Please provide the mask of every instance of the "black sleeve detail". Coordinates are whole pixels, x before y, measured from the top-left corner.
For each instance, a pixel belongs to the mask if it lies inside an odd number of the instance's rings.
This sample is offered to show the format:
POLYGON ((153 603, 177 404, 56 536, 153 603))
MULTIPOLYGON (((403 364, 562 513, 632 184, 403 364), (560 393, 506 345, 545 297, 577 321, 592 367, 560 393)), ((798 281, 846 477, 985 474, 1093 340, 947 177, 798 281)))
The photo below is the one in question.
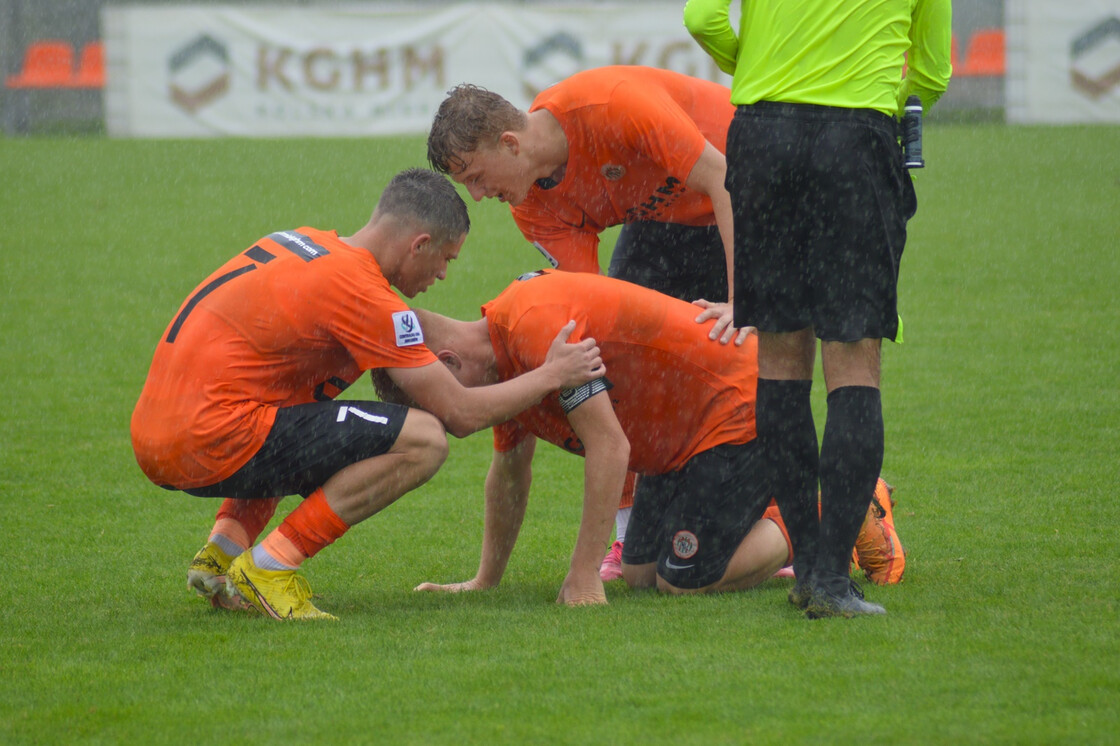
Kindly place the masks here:
POLYGON ((335 398, 351 385, 351 382, 347 381, 336 376, 332 376, 328 380, 317 385, 314 390, 313 395, 314 399, 318 401, 329 401, 335 398), (325 390, 328 385, 337 390, 333 393, 329 393, 325 390))
POLYGON ((244 253, 247 257, 262 264, 266 264, 276 258, 274 254, 270 253, 259 245, 255 245, 244 253))
POLYGON ((177 317, 169 330, 166 341, 170 344, 174 342, 186 318, 195 307, 200 302, 208 295, 222 285, 239 276, 256 269, 258 265, 250 264, 222 275, 206 285, 191 297, 177 317))
POLYGON ((601 377, 574 388, 564 389, 559 392, 559 403, 566 415, 593 396, 609 390, 614 387, 606 377, 601 377))

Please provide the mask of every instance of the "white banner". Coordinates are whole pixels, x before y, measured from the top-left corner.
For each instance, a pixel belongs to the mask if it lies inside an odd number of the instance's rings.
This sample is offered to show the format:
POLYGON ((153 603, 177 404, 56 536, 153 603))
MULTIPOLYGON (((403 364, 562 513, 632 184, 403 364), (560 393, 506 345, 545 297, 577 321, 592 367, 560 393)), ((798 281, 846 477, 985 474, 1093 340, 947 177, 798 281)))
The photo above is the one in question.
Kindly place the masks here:
POLYGON ((147 137, 244 136, 354 136, 425 132, 448 89, 463 81, 485 86, 525 109, 537 91, 582 69, 611 64, 640 64, 661 67, 731 84, 687 34, 682 21, 683 2, 652 2, 641 5, 567 5, 546 8, 472 2, 436 7, 366 5, 320 8, 203 6, 151 7, 106 6, 102 23, 107 56, 106 121, 110 135, 147 137))
POLYGON ((1120 0, 1009 0, 1005 10, 1007 27, 1007 118, 1010 123, 1034 123, 1120 122, 1120 0))

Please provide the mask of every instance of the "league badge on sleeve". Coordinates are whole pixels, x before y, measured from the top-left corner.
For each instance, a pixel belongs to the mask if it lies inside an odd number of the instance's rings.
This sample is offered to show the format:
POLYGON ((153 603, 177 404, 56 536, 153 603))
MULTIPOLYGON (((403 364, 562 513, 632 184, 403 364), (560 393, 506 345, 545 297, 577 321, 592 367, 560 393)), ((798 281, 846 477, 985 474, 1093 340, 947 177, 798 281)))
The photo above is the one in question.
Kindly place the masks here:
POLYGON ((423 344, 424 340, 421 326, 416 315, 412 310, 393 313, 393 319, 397 346, 402 347, 423 344))

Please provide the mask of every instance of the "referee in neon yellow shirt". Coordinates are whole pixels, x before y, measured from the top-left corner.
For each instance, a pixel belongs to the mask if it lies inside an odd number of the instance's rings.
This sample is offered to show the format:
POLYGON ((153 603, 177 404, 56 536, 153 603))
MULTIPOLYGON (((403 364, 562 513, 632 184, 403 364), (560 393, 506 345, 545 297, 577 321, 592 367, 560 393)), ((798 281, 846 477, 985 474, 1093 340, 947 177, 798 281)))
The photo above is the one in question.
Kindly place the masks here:
POLYGON ((726 184, 734 205, 734 309, 736 326, 754 325, 759 331, 759 377, 756 408, 758 434, 768 459, 772 487, 793 542, 796 581, 788 600, 812 618, 886 613, 883 606, 866 601, 847 573, 852 550, 883 462, 884 432, 879 382, 881 341, 898 335, 897 281, 908 221, 916 211, 916 196, 901 157, 897 119, 908 96, 917 95, 927 111, 946 89, 950 77, 951 0, 742 0, 738 34, 730 24, 729 0, 687 0, 683 19, 691 35, 733 80, 731 102, 738 107, 728 135, 726 184), (828 408, 823 438, 819 448, 810 402, 816 340, 820 339, 828 408), (817 487, 822 495, 818 520, 817 487))

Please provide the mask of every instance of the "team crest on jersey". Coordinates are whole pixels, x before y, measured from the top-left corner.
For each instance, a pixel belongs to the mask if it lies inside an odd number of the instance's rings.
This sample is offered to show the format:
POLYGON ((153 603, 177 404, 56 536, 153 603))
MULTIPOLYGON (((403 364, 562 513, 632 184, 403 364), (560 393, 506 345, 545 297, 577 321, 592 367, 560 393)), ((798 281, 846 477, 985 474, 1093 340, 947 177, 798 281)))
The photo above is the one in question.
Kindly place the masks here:
POLYGON ((602 175, 609 181, 618 181, 625 175, 626 171, 624 166, 616 164, 606 164, 601 169, 602 175))
POLYGON ((397 347, 412 346, 424 343, 424 339, 422 329, 416 315, 412 310, 393 313, 393 320, 396 338, 397 347))
POLYGON ((672 544, 674 554, 681 559, 690 559, 698 552, 698 539, 692 531, 682 530, 673 535, 672 544))

